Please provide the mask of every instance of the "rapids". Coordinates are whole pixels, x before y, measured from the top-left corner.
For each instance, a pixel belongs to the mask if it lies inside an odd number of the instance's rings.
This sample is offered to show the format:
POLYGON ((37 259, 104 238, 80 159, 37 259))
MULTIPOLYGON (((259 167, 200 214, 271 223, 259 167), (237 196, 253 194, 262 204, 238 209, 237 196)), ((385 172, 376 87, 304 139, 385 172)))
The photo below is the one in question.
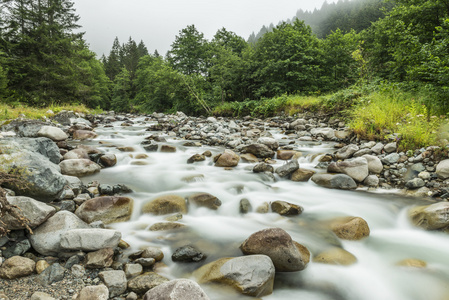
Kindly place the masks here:
MULTIPOLYGON (((214 167, 211 158, 188 165, 186 160, 194 154, 209 150, 215 155, 222 152, 224 148, 207 146, 197 147, 183 147, 184 141, 172 135, 163 134, 169 144, 177 147, 177 153, 146 152, 139 144, 149 135, 162 133, 145 131, 149 124, 138 118, 133 126, 121 127, 118 121, 111 127, 96 127, 97 138, 89 143, 108 153, 115 153, 118 162, 115 167, 104 169, 98 174, 83 178, 85 184, 93 180, 111 184, 122 183, 127 185, 134 191, 126 196, 134 198, 134 210, 130 221, 110 225, 123 233, 121 238, 131 245, 130 253, 146 246, 157 246, 163 250, 167 267, 158 269, 160 274, 169 278, 189 278, 192 271, 204 264, 222 257, 241 256, 239 245, 254 232, 268 227, 281 227, 289 233, 293 239, 307 247, 313 256, 332 245, 339 245, 356 256, 359 262, 351 266, 329 265, 311 262, 304 271, 292 273, 276 273, 274 294, 262 298, 267 300, 290 299, 325 300, 333 299, 362 300, 438 300, 449 299, 449 235, 438 232, 429 232, 412 226, 408 221, 406 211, 410 206, 427 203, 423 200, 406 198, 381 192, 347 191, 324 189, 311 182, 301 183, 278 178, 274 180, 266 175, 252 173, 252 164, 242 161, 232 170, 214 167), (158 196, 168 194, 187 196, 196 192, 207 192, 222 200, 222 206, 216 211, 190 205, 189 212, 178 221, 186 225, 187 229, 168 232, 154 232, 147 230, 152 224, 164 221, 164 217, 140 213, 141 205, 158 196), (369 237, 361 241, 342 241, 321 225, 324 220, 341 216, 360 216, 368 222, 371 232, 369 237), (301 205, 305 210, 300 216, 284 217, 274 213, 261 214, 254 212, 261 203, 282 200, 301 205), (202 263, 182 264, 171 262, 171 255, 175 249, 188 244, 194 245, 208 256, 202 263), (427 261, 427 267, 422 269, 396 266, 397 262, 410 258, 427 261), (239 203, 245 197, 252 204, 253 212, 243 215, 239 213, 239 203), (120 152, 117 146, 130 146, 134 148, 134 152, 120 152), (142 159, 134 158, 140 153, 146 153, 149 157, 142 159)), ((320 156, 334 151, 332 143, 301 142, 295 141, 294 148, 304 154, 299 160, 301 168, 314 169, 320 156)), ((214 286, 203 286, 210 299, 243 299, 248 298, 214 286)), ((276 139, 287 138, 275 129, 268 128, 276 139)), ((284 162, 277 161, 275 168, 284 162)))

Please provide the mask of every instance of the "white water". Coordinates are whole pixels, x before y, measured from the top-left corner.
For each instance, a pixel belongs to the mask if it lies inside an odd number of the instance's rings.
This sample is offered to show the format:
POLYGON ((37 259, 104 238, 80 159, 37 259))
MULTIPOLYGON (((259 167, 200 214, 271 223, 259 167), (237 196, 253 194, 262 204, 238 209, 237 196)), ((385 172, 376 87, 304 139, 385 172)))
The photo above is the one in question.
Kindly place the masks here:
MULTIPOLYGON (((449 299, 449 235, 436 232, 427 232, 412 226, 407 219, 406 208, 418 204, 417 200, 400 198, 385 194, 373 194, 357 191, 341 191, 321 188, 311 182, 303 183, 281 180, 274 181, 264 175, 255 174, 251 171, 253 165, 242 161, 232 170, 214 167, 210 158, 203 162, 187 164, 187 159, 194 154, 210 150, 214 155, 222 152, 222 148, 205 147, 189 148, 181 146, 185 141, 166 136, 167 144, 176 145, 178 149, 176 153, 149 152, 147 159, 135 159, 136 154, 146 153, 139 145, 148 135, 160 133, 145 131, 146 123, 129 127, 120 127, 118 121, 113 128, 96 128, 99 137, 90 143, 106 152, 117 154, 118 166, 102 170, 99 174, 83 179, 84 183, 94 180, 108 184, 124 183, 135 191, 127 196, 134 199, 134 210, 131 220, 125 223, 113 224, 112 227, 121 231, 124 239, 132 246, 131 252, 146 246, 161 247, 165 255, 164 262, 168 267, 160 270, 166 276, 172 278, 189 276, 200 264, 174 264, 169 257, 177 247, 192 244, 208 255, 205 264, 221 257, 240 256, 239 245, 254 232, 268 227, 280 227, 286 230, 294 240, 304 245, 314 254, 338 242, 329 231, 320 226, 320 221, 340 216, 357 216, 367 220, 371 230, 370 236, 362 241, 340 241, 343 248, 356 256, 359 262, 351 266, 335 266, 311 262, 305 271, 290 273, 277 273, 274 294, 262 298, 267 300, 290 299, 322 300, 337 299, 360 300, 438 300, 449 299), (179 221, 189 228, 178 232, 152 232, 147 229, 153 224, 163 221, 165 217, 139 213, 141 206, 157 196, 168 194, 187 196, 197 192, 207 192, 217 197, 224 203, 217 211, 189 206, 189 212, 179 221), (254 209, 263 203, 282 200, 304 206, 304 212, 300 216, 286 218, 273 213, 264 214, 252 213, 244 215, 239 214, 239 201, 244 198, 248 199, 254 209), (421 269, 398 267, 396 263, 408 257, 427 261, 427 268, 421 269), (112 146, 133 146, 135 152, 121 152, 112 146), (185 178, 202 175, 186 183, 185 178)), ((317 164, 317 155, 334 151, 331 144, 297 143, 294 148, 305 154, 299 161, 302 168, 312 169, 317 164)), ((211 299, 241 299, 239 295, 215 287, 203 286, 211 299)), ((283 136, 275 131, 274 136, 280 140, 283 136)))

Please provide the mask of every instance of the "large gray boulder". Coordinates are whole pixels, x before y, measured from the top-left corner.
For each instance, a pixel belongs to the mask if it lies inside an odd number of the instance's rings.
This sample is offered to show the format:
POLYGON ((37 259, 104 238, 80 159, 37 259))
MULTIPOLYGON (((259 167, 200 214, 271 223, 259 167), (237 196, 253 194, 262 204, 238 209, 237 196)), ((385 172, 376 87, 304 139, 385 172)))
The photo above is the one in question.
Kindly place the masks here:
POLYGON ((231 287, 243 294, 255 297, 260 297, 268 295, 272 293, 273 289, 275 270, 273 263, 269 257, 265 255, 252 255, 234 258, 223 258, 208 264, 195 271, 192 275, 197 278, 199 283, 217 283, 226 285, 231 287))
POLYGON ((191 299, 200 300, 208 300, 210 299, 199 285, 194 281, 187 279, 176 279, 167 282, 155 287, 147 292, 144 296, 143 300, 193 300, 191 299))
POLYGON ((16 119, 1 127, 2 131, 13 131, 20 137, 37 137, 37 133, 38 133, 42 126, 47 125, 44 122, 36 120, 26 120, 16 119))
POLYGON ((345 174, 349 176, 358 182, 362 182, 369 174, 368 161, 364 158, 358 157, 360 158, 356 158, 349 160, 336 162, 332 162, 328 167, 328 173, 341 173, 345 174))
POLYGON ((445 179, 449 178, 449 159, 447 159, 442 161, 437 165, 436 169, 436 173, 439 179, 445 179))
POLYGON ((90 226, 75 215, 67 211, 60 211, 51 217, 44 223, 35 229, 33 234, 29 236, 29 239, 33 248, 42 255, 56 255, 63 251, 61 244, 61 235, 72 229, 77 229, 90 228, 90 226))
POLYGON ((100 171, 101 167, 97 164, 87 159, 68 159, 70 160, 66 160, 62 161, 59 165, 61 168, 61 173, 65 175, 76 176, 80 177, 94 174, 100 171))
POLYGON ((75 250, 90 251, 95 251, 106 248, 115 248, 119 244, 121 237, 121 233, 115 230, 108 229, 94 228, 90 228, 86 229, 75 229, 69 230, 65 232, 60 234, 60 245, 63 250, 70 250, 66 252, 75 250))
POLYGON ((42 137, 38 138, 8 138, 0 140, 0 149, 2 154, 10 154, 14 152, 20 152, 24 150, 28 150, 42 155, 55 164, 59 164, 62 158, 58 147, 55 142, 54 142, 48 138, 42 137))
POLYGON ((343 174, 331 175, 333 174, 316 174, 312 176, 311 180, 318 185, 328 188, 335 189, 339 189, 348 190, 355 189, 357 188, 357 184, 355 182, 350 176, 343 174))

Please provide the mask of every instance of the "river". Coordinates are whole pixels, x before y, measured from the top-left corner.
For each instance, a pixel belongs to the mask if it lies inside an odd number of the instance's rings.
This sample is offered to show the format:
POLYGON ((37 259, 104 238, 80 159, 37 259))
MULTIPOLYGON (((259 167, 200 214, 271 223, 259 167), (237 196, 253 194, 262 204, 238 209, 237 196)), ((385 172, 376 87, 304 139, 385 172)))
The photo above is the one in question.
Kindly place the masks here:
MULTIPOLYGON (((112 127, 96 127, 97 138, 89 143, 108 153, 117 155, 118 165, 82 179, 84 183, 94 180, 111 184, 122 183, 128 185, 134 192, 126 196, 134 198, 134 209, 131 221, 114 224, 110 226, 122 232, 122 238, 132 246, 128 253, 147 246, 161 247, 165 255, 163 262, 168 266, 157 271, 168 278, 189 278, 192 271, 204 264, 222 257, 241 256, 239 245, 253 233, 265 228, 280 227, 287 231, 293 239, 311 250, 312 256, 329 247, 339 245, 357 257, 357 263, 350 266, 329 265, 311 262, 304 271, 289 273, 276 273, 274 294, 262 298, 266 300, 293 299, 322 300, 338 299, 357 300, 438 300, 449 299, 449 237, 446 233, 425 231, 411 225, 407 218, 407 209, 414 205, 428 203, 423 200, 406 198, 379 191, 374 192, 333 190, 320 187, 311 182, 303 183, 252 173, 253 164, 242 161, 230 171, 214 166, 211 158, 189 165, 186 160, 194 154, 210 150, 214 156, 224 150, 219 147, 184 147, 185 141, 170 135, 163 134, 169 144, 177 147, 177 153, 146 152, 139 144, 149 135, 162 133, 146 131, 149 124, 140 118, 131 126, 122 127, 120 122, 114 122, 112 127), (187 226, 182 230, 166 232, 154 232, 147 230, 152 224, 164 221, 165 217, 139 213, 141 206, 157 196, 171 194, 186 196, 198 192, 206 192, 218 197, 223 203, 217 211, 191 205, 188 212, 179 221, 187 226), (370 236, 360 241, 341 241, 322 224, 327 220, 341 216, 357 216, 366 220, 370 228, 370 236), (281 199, 301 206, 305 209, 300 216, 284 217, 274 213, 261 214, 254 212, 259 205, 281 199), (176 248, 189 244, 195 246, 207 255, 207 259, 200 263, 175 263, 169 258, 176 248), (424 260, 427 264, 427 268, 398 267, 397 262, 410 258, 424 260), (254 211, 245 215, 239 213, 239 203, 242 198, 249 199, 254 211), (135 149, 131 152, 121 152, 116 146, 128 146, 135 149), (147 153, 147 158, 136 158, 137 154, 147 153)), ((304 154, 299 160, 301 168, 314 169, 320 156, 334 151, 332 143, 295 141, 294 148, 304 154)), ((203 286, 210 299, 245 299, 249 298, 212 286, 203 286)), ((276 129, 266 128, 279 140, 286 138, 276 129)), ((285 162, 277 161, 275 167, 285 162)))

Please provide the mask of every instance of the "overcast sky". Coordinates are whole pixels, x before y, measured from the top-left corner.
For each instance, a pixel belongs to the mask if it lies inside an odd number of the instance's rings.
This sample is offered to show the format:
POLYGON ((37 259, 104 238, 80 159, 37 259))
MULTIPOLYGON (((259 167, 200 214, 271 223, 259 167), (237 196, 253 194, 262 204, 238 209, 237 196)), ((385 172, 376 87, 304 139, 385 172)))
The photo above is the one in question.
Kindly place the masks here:
MULTIPOLYGON (((130 36, 138 43, 142 39, 151 54, 156 48, 160 54, 165 55, 180 30, 192 24, 210 40, 219 28, 225 27, 228 31, 232 31, 246 39, 253 31, 257 33, 263 25, 276 24, 280 21, 292 18, 298 9, 312 10, 316 7, 320 8, 324 0, 203 0, 74 0, 76 12, 81 18, 79 22, 85 32, 85 38, 89 44, 91 49, 100 56, 109 54, 114 38, 118 37, 121 43, 125 43, 130 36)), ((334 0, 328 0, 330 4, 334 0)))

